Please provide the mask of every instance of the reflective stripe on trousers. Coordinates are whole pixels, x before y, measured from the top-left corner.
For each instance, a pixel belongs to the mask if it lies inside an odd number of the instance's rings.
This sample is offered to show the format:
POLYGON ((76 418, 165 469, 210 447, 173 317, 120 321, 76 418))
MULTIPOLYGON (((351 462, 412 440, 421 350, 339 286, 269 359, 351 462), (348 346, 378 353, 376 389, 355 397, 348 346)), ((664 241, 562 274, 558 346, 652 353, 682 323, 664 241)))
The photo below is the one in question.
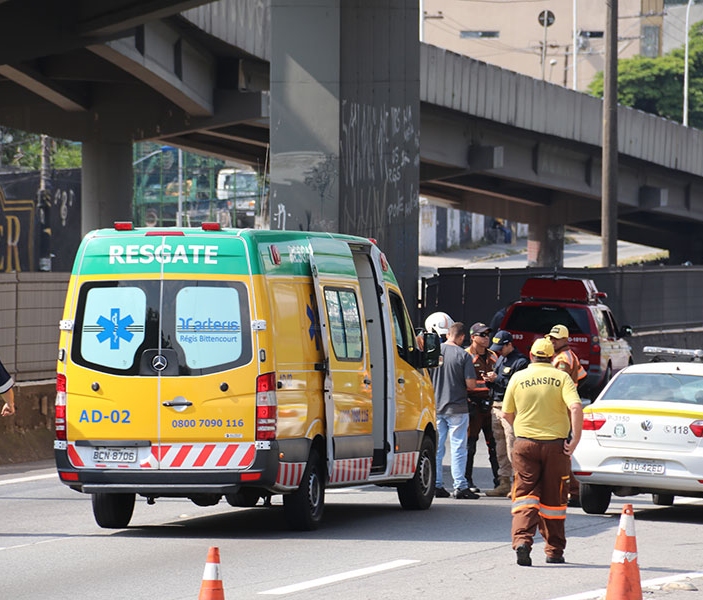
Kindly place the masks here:
POLYGON ((550 556, 562 556, 566 543, 564 529, 569 483, 570 458, 563 453, 563 440, 539 441, 522 438, 516 438, 513 450, 513 466, 515 477, 512 500, 512 536, 514 548, 522 544, 532 546, 534 535, 538 527, 545 541, 545 553, 550 556))

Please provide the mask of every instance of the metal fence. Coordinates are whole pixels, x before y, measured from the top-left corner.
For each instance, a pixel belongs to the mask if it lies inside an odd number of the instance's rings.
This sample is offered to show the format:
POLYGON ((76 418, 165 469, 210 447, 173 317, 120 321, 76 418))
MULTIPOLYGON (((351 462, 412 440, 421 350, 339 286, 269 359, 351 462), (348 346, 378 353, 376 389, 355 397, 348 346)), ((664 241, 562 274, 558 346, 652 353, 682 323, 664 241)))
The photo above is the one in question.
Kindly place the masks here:
POLYGON ((607 292, 606 304, 612 309, 619 326, 629 325, 637 332, 695 328, 703 325, 703 266, 633 266, 612 268, 580 269, 482 269, 440 268, 437 276, 421 279, 420 308, 422 322, 432 312, 443 311, 469 325, 477 321, 489 322, 497 312, 519 298, 520 289, 526 278, 539 275, 554 275, 593 279, 600 291, 607 292))
POLYGON ((0 357, 4 365, 17 381, 31 381, 55 378, 59 335, 59 322, 61 318, 69 277, 69 273, 58 273, 31 272, 21 273, 0 274, 0 357))

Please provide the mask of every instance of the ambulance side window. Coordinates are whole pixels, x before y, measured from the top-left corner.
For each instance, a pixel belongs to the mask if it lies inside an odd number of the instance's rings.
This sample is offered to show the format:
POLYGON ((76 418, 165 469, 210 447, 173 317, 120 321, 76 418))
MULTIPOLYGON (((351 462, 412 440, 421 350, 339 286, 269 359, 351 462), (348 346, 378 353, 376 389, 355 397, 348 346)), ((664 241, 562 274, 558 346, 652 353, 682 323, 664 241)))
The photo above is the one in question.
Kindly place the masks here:
POLYGON ((390 291, 390 303, 392 313, 393 329, 397 351, 400 357, 410 363, 410 355, 414 348, 414 336, 413 329, 402 300, 400 296, 390 291))
POLYGON ((361 320, 359 308, 356 295, 353 290, 326 288, 324 292, 328 321, 330 328, 329 333, 335 355, 338 360, 357 361, 361 360, 363 354, 361 320))

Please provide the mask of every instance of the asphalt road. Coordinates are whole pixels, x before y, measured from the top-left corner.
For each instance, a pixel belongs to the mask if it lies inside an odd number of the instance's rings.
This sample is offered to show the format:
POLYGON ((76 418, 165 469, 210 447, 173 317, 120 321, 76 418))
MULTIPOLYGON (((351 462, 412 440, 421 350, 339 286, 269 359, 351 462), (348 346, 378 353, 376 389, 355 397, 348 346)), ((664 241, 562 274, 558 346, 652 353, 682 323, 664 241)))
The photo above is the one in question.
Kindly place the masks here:
MULTIPOLYGON (((204 509, 184 500, 164 499, 151 506, 139 498, 131 527, 120 530, 102 530, 94 524, 89 497, 72 491, 58 482, 52 462, 0 469, 0 591, 12 600, 75 600, 82 599, 178 600, 197 599, 209 546, 219 547, 225 599, 236 600, 276 596, 295 600, 370 599, 484 598, 534 600, 583 600, 603 597, 624 500, 615 498, 606 516, 590 516, 575 508, 568 508, 566 565, 545 565, 540 538, 533 549, 533 568, 517 567, 510 543, 509 499, 483 497, 476 501, 436 500, 429 511, 407 512, 400 509, 394 490, 370 486, 328 491, 324 524, 317 532, 293 533, 285 528, 279 497, 270 508, 234 509, 223 503, 204 509)), ((701 566, 703 543, 699 534, 703 519, 703 499, 672 507, 656 507, 645 497, 634 499, 639 570, 647 599, 691 600, 703 593, 701 566)), ((479 486, 490 487, 484 448, 477 455, 476 479, 479 486)))

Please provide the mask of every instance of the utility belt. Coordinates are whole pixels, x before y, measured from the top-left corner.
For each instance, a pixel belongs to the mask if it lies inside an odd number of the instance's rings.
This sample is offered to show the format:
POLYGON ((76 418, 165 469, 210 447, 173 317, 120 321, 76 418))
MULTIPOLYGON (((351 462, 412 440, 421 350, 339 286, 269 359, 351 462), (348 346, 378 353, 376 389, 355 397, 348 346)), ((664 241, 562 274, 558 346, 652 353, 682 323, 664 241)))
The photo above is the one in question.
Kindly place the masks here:
POLYGON ((493 400, 488 396, 481 397, 468 397, 469 409, 470 413, 478 411, 484 413, 490 412, 493 405, 493 400))

